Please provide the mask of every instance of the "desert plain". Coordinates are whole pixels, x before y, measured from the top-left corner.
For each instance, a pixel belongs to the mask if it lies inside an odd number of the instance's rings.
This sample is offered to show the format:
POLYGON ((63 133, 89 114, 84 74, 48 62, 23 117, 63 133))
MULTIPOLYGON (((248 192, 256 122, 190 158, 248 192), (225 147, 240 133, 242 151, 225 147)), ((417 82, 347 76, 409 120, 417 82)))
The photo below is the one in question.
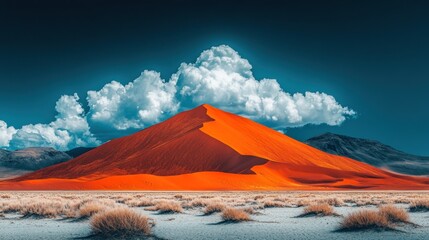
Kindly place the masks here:
POLYGON ((427 239, 429 232, 429 193, 425 191, 313 191, 253 192, 248 191, 196 192, 175 192, 69 191, 0 191, 0 239, 427 239))

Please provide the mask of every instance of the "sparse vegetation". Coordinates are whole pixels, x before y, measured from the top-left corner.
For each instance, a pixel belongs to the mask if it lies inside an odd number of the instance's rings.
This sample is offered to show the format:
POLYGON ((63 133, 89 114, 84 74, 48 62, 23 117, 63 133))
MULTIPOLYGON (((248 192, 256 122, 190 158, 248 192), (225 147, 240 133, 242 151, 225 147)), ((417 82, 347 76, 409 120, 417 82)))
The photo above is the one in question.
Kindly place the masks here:
POLYGON ((331 197, 333 198, 328 198, 320 200, 319 203, 325 203, 332 206, 339 207, 344 205, 344 201, 342 199, 335 197, 331 197))
POLYGON ((250 214, 258 214, 258 209, 271 208, 284 208, 301 206, 305 209, 301 216, 323 216, 336 215, 332 206, 348 206, 375 205, 380 206, 378 210, 374 210, 378 216, 373 218, 374 213, 354 213, 344 218, 341 228, 345 230, 355 229, 392 229, 403 224, 412 224, 406 211, 393 205, 394 203, 409 204, 409 212, 429 211, 429 203, 426 192, 330 192, 239 192, 206 192, 202 193, 196 192, 179 193, 165 192, 148 193, 100 192, 61 192, 55 193, 17 192, 0 193, 0 215, 19 214, 23 217, 42 218, 83 219, 121 207, 143 207, 147 210, 157 211, 161 213, 182 213, 186 209, 187 213, 193 214, 197 211, 202 211, 206 216, 218 212, 225 222, 250 221, 250 214), (354 224, 361 227, 353 227, 354 224))
POLYGON ((396 207, 397 206, 391 205, 384 205, 379 207, 379 213, 385 217, 389 222, 394 223, 409 223, 409 215, 404 209, 396 207))
POLYGON ((244 211, 240 209, 230 208, 225 208, 222 212, 222 216, 221 214, 222 219, 226 222, 237 222, 250 221, 251 219, 249 215, 244 211))
POLYGON ((429 199, 418 199, 420 200, 416 200, 412 202, 411 202, 409 210, 411 211, 409 212, 425 212, 429 211, 429 199))
POLYGON ((127 206, 132 207, 143 207, 152 206, 154 203, 152 199, 145 198, 141 198, 135 199, 133 198, 129 200, 124 202, 127 206))
POLYGON ((148 210, 153 211, 157 211, 161 214, 174 213, 179 213, 183 212, 183 209, 179 202, 173 201, 160 201, 156 203, 155 206, 148 208, 145 209, 148 210))
POLYGON ((100 203, 95 201, 91 201, 84 204, 80 207, 78 211, 78 215, 80 218, 84 218, 93 216, 95 214, 105 210, 106 208, 106 206, 100 203))
POLYGON ((409 216, 407 212, 403 209, 397 207, 393 205, 383 205, 378 208, 378 210, 361 210, 350 214, 344 218, 340 226, 340 230, 347 231, 366 230, 370 229, 375 230, 394 230, 395 225, 399 223, 403 223, 415 225, 409 221, 409 216))
POLYGON ((139 214, 127 208, 115 208, 97 214, 92 217, 90 221, 91 229, 95 235, 109 236, 116 236, 114 237, 123 236, 121 237, 132 235, 150 235, 152 227, 154 226, 154 222, 146 216, 139 214))
POLYGON ((340 229, 338 230, 346 231, 369 230, 367 229, 384 230, 388 230, 392 228, 385 216, 381 215, 378 211, 374 210, 359 210, 359 211, 351 213, 345 217, 342 221, 340 225, 340 229))
POLYGON ((203 211, 205 215, 209 215, 214 213, 217 212, 221 212, 227 207, 223 204, 218 202, 214 202, 209 204, 208 204, 204 210, 205 211, 203 211))
POLYGON ((278 201, 271 200, 267 200, 266 202, 265 200, 263 204, 264 208, 279 208, 286 207, 287 205, 286 203, 278 201))
POLYGON ((51 202, 33 201, 35 202, 30 202, 20 208, 19 211, 24 217, 49 218, 53 218, 57 217, 61 215, 63 209, 61 204, 56 202, 51 202))
POLYGON ((322 203, 320 204, 315 204, 307 206, 304 209, 304 213, 299 216, 299 217, 310 216, 328 216, 339 215, 335 213, 333 207, 330 205, 326 203, 322 203))

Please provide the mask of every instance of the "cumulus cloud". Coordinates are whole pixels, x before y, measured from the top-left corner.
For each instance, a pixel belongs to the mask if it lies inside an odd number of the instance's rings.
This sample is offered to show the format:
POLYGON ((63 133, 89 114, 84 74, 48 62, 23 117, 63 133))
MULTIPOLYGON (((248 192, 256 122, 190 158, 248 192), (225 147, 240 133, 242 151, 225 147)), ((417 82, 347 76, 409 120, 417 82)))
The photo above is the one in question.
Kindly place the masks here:
POLYGON ((82 105, 78 102, 79 98, 77 94, 73 95, 63 95, 57 102, 55 108, 57 112, 56 120, 48 124, 32 124, 26 125, 19 129, 15 130, 10 139, 8 144, 2 144, 7 147, 10 145, 14 149, 30 147, 52 147, 58 150, 65 150, 81 146, 95 146, 101 144, 90 131, 90 128, 86 119, 82 105))
POLYGON ((105 135, 120 136, 128 132, 119 130, 141 129, 161 121, 173 115, 182 110, 192 108, 205 103, 252 119, 279 130, 311 124, 317 124, 338 125, 345 121, 347 117, 355 115, 354 111, 338 103, 334 97, 322 92, 289 93, 281 87, 278 81, 274 79, 256 79, 253 75, 252 66, 247 59, 243 58, 233 49, 225 44, 203 51, 194 63, 182 63, 176 72, 166 81, 162 79, 160 73, 146 70, 135 80, 124 85, 116 81, 111 81, 98 90, 88 91, 86 99, 89 109, 87 113, 79 102, 79 97, 75 94, 71 96, 64 95, 57 102, 55 107, 57 114, 54 121, 48 124, 30 124, 17 129, 0 120, 0 147, 21 148, 32 146, 48 146, 63 150, 81 146, 93 146, 101 143, 96 137, 108 139, 105 135), (90 126, 94 133, 90 132, 90 126))
POLYGON ((333 96, 318 92, 308 92, 291 94, 282 89, 276 79, 264 79, 258 80, 254 78, 251 64, 230 47, 225 45, 221 45, 202 52, 195 62, 190 64, 183 63, 176 74, 172 78, 178 85, 180 97, 184 102, 189 99, 192 105, 208 103, 220 108, 228 110, 267 124, 273 127, 279 128, 296 127, 308 124, 318 124, 339 125, 349 116, 355 115, 354 111, 339 104, 333 96))
POLYGON ((16 133, 16 129, 13 127, 12 126, 8 127, 6 122, 0 120, 0 148, 3 147, 9 147, 9 143, 12 138, 12 136, 16 133))
POLYGON ((172 81, 167 82, 160 77, 160 73, 146 70, 138 78, 124 86, 120 82, 113 81, 107 84, 99 91, 89 91, 87 99, 89 106, 89 117, 93 124, 102 124, 112 126, 119 130, 123 130, 131 128, 143 128, 153 124, 162 120, 178 111, 179 104, 175 97, 176 91, 176 83, 172 81))
POLYGON ((89 118, 92 124, 110 126, 118 130, 124 130, 132 128, 138 129, 146 127, 162 120, 182 109, 195 107, 201 104, 207 103, 219 108, 236 113, 266 124, 277 129, 302 126, 308 124, 318 124, 339 125, 349 116, 355 115, 354 111, 339 104, 333 96, 324 93, 316 92, 295 93, 291 94, 282 89, 276 79, 255 79, 252 72, 252 67, 248 60, 243 58, 233 49, 225 44, 203 51, 194 63, 182 63, 176 73, 172 75, 169 81, 165 81, 160 77, 160 73, 152 71, 144 71, 140 77, 125 85, 115 81, 108 83, 100 91, 89 91, 87 99, 89 104, 89 118))

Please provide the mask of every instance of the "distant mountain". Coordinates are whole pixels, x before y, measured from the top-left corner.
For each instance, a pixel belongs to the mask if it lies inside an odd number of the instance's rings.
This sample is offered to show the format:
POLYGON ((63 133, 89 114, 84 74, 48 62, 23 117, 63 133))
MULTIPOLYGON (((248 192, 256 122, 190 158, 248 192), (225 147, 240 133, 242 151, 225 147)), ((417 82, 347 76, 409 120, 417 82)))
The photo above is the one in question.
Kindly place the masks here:
POLYGON ((408 154, 376 141, 352 137, 330 133, 327 133, 322 135, 308 139, 306 143, 314 147, 326 152, 358 160, 381 168, 385 168, 395 172, 414 175, 429 175, 429 157, 419 156, 408 154))
POLYGON ((6 167, 2 166, 0 166, 0 181, 6 179, 8 179, 16 177, 32 172, 33 171, 20 169, 6 167))
POLYGON ((149 190, 275 190, 300 189, 315 190, 346 189, 429 189, 429 178, 402 175, 382 170, 368 164, 348 158, 326 153, 251 120, 213 107, 206 104, 194 109, 180 113, 169 119, 128 136, 114 139, 71 160, 38 170, 11 180, 0 182, 0 189, 6 190, 29 189, 50 189, 54 190, 75 189, 87 190, 106 189, 128 190, 132 189, 149 190))
POLYGON ((75 158, 89 151, 94 149, 96 147, 77 147, 79 148, 75 148, 64 152, 73 158, 75 158))
POLYGON ((72 157, 65 153, 52 148, 42 147, 33 147, 14 151, 0 150, 0 167, 1 167, 19 170, 36 170, 59 163, 72 159, 72 157))

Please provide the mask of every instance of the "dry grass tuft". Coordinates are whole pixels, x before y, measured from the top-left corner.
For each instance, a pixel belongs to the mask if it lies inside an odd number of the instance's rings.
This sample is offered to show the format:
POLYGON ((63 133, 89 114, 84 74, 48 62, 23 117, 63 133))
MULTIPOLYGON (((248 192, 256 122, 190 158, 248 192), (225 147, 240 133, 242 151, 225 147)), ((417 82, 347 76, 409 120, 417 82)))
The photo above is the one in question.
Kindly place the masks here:
POLYGON ((266 196, 260 195, 256 195, 253 199, 255 200, 262 199, 266 196))
POLYGON ((373 229, 376 230, 388 230, 392 229, 391 225, 385 216, 381 215, 378 211, 372 210, 362 210, 355 212, 351 213, 345 217, 342 221, 340 225, 340 231, 353 231, 373 229))
POLYGON ((304 213, 299 216, 299 217, 310 216, 312 215, 317 216, 328 216, 339 215, 335 213, 333 207, 330 205, 326 203, 322 203, 320 204, 316 204, 310 205, 304 208, 304 213))
POLYGON ((310 201, 306 200, 298 200, 296 204, 297 207, 301 207, 305 206, 304 207, 312 204, 310 201))
POLYGON ((78 212, 78 216, 81 218, 85 218, 90 217, 94 215, 107 209, 108 208, 107 206, 95 201, 93 203, 92 201, 90 202, 85 203, 79 208, 78 212))
POLYGON ((391 205, 384 205, 379 207, 379 213, 385 217, 389 222, 394 223, 398 223, 400 222, 405 223, 409 223, 409 215, 404 209, 396 207, 397 206, 391 205))
POLYGON ((118 236, 141 235, 150 235, 152 227, 154 226, 154 222, 146 216, 139 214, 127 208, 115 208, 97 214, 92 217, 90 222, 91 228, 94 234, 98 235, 109 236, 118 236))
POLYGON ((152 199, 146 198, 141 198, 139 199, 133 199, 126 201, 125 202, 126 205, 130 207, 145 207, 154 205, 154 203, 152 199))
POLYGON ((264 208, 282 208, 287 206, 287 204, 283 202, 278 201, 266 200, 263 204, 264 208))
POLYGON ((33 202, 29 202, 24 205, 19 206, 19 212, 25 217, 47 218, 53 218, 57 217, 61 215, 63 211, 63 207, 60 203, 54 202, 49 202, 35 201, 33 202))
POLYGON ((146 210, 153 211, 157 211, 161 214, 174 213, 182 213, 183 211, 183 209, 179 203, 175 201, 168 201, 164 200, 166 201, 160 201, 155 204, 155 206, 148 208, 146 208, 146 210))
POLYGON ((332 206, 339 207, 344 205, 345 204, 343 200, 339 198, 335 197, 331 198, 329 198, 320 200, 320 203, 324 203, 328 204, 332 206))
POLYGON ((425 212, 429 211, 429 200, 423 199, 418 199, 420 200, 416 200, 412 202, 411 202, 409 210, 411 212, 425 212))
POLYGON ((8 199, 12 197, 11 196, 7 194, 2 194, 1 196, 0 194, 0 198, 4 199, 8 199))
POLYGON ((183 195, 181 194, 176 194, 175 196, 174 194, 174 198, 179 199, 183 199, 183 195))
POLYGON ((192 207, 205 207, 207 204, 207 200, 202 199, 198 198, 193 200, 188 204, 192 207))
POLYGON ((250 221, 251 219, 249 215, 244 211, 239 209, 231 208, 226 208, 222 211, 222 215, 221 216, 224 221, 229 222, 235 222, 250 221))
POLYGON ((244 210, 243 211, 249 214, 260 214, 254 209, 256 208, 250 207, 245 207, 240 209, 244 210))
POLYGON ((227 207, 223 204, 218 202, 212 202, 214 203, 209 203, 203 211, 204 213, 204 215, 208 215, 212 214, 216 212, 221 212, 227 207))

